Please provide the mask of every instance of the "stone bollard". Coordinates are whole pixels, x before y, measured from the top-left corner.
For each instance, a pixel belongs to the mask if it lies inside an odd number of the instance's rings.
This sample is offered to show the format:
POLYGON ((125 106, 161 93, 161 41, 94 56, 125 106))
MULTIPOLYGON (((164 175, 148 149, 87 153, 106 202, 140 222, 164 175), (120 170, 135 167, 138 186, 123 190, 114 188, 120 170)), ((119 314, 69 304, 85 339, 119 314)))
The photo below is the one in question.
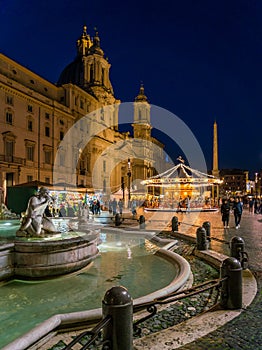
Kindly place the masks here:
POLYGON ((145 229, 145 219, 144 215, 140 215, 139 220, 139 228, 141 229, 145 229))
POLYGON ((171 224, 172 224, 172 230, 173 232, 178 231, 178 229, 179 223, 178 218, 177 216, 173 216, 171 224))
POLYGON ((238 309, 242 308, 242 268, 240 262, 236 258, 232 257, 225 259, 222 263, 220 270, 220 277, 222 278, 227 277, 227 279, 222 282, 221 294, 220 299, 220 304, 223 308, 228 309, 238 309))
POLYGON ((208 221, 207 221, 203 223, 202 226, 206 231, 206 236, 208 241, 212 240, 211 239, 211 223, 208 221))
POLYGON ((197 250, 207 250, 208 248, 208 242, 206 236, 206 232, 205 228, 201 227, 199 227, 196 232, 197 240, 196 238, 197 247, 196 245, 197 250))
POLYGON ((243 239, 241 237, 235 236, 231 238, 230 245, 230 256, 235 258, 239 261, 240 261, 242 268, 244 269, 247 267, 248 259, 247 253, 244 251, 245 247, 245 243, 243 239))
MULTIPOLYGON (((108 290, 105 295, 102 304, 103 318, 110 316, 112 321, 104 328, 103 335, 103 339, 104 341, 108 340, 111 344, 110 349, 113 350, 133 350, 133 302, 131 297, 127 289, 121 286, 116 286, 108 290)), ((104 350, 107 348, 103 347, 104 350)))
POLYGON ((119 213, 118 212, 115 216, 115 226, 120 226, 122 222, 121 217, 119 213))

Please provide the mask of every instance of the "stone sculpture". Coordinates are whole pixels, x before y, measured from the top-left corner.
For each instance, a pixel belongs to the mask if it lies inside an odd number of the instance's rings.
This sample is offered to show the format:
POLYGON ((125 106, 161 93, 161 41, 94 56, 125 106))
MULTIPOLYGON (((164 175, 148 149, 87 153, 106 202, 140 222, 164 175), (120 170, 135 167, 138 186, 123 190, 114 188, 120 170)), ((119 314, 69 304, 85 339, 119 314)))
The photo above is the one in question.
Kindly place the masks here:
POLYGON ((36 237, 43 236, 47 234, 51 234, 58 233, 56 230, 52 220, 45 215, 45 211, 50 202, 52 202, 52 199, 47 188, 41 187, 36 195, 33 196, 29 199, 28 204, 26 211, 22 216, 21 225, 19 229, 16 233, 16 237, 36 237))

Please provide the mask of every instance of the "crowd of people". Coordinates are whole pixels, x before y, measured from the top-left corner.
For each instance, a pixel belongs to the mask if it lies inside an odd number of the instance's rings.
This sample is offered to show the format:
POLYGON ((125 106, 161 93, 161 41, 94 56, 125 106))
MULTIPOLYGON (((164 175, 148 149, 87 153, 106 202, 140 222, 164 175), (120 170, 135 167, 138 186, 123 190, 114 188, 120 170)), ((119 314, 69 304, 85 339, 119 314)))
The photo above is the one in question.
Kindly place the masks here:
POLYGON ((261 199, 252 197, 248 199, 245 203, 242 201, 241 197, 232 197, 228 199, 226 198, 222 198, 222 203, 220 209, 222 217, 222 221, 224 226, 224 228, 229 228, 229 225, 230 213, 233 213, 234 216, 235 226, 236 229, 240 228, 240 224, 242 216, 243 210, 244 205, 248 206, 249 213, 256 214, 262 214, 262 203, 261 199))

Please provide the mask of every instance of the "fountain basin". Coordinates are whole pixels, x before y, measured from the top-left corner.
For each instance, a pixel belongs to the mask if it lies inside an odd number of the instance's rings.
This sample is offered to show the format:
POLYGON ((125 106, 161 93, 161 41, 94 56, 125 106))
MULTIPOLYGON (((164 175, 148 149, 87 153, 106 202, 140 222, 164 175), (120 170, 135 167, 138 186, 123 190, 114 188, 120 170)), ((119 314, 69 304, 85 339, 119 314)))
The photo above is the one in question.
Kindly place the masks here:
POLYGON ((44 278, 67 274, 81 269, 89 264, 99 253, 97 246, 98 241, 97 236, 87 231, 85 234, 70 238, 65 238, 61 235, 58 237, 54 237, 50 240, 43 238, 27 240, 29 239, 16 240, 12 243, 7 243, 2 245, 0 251, 0 281, 15 277, 35 279, 44 278))
POLYGON ((83 237, 67 239, 58 241, 44 242, 15 242, 14 253, 14 259, 15 267, 14 272, 15 276, 35 278, 40 278, 67 274, 75 271, 81 269, 86 266, 97 256, 98 252, 97 243, 96 239, 90 241, 87 235, 83 237))

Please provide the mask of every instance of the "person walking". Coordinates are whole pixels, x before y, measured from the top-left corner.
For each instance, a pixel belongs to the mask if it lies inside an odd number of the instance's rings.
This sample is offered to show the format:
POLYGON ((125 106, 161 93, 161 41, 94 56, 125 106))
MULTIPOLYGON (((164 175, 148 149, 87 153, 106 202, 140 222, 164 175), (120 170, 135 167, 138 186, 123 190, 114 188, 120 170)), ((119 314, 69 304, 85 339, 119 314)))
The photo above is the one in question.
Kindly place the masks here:
POLYGON ((252 198, 250 198, 248 203, 249 209, 249 213, 253 213, 254 211, 253 212, 254 203, 254 199, 252 198))
POLYGON ((186 213, 190 213, 190 199, 192 198, 188 195, 185 200, 186 206, 186 213))
POLYGON ((121 216, 123 212, 123 202, 121 198, 118 202, 119 212, 121 216))
POLYGON ((222 201, 221 210, 222 220, 224 227, 225 228, 229 228, 229 223, 230 209, 230 205, 227 199, 223 199, 222 201))
POLYGON ((236 197, 233 204, 233 210, 235 219, 235 223, 236 229, 240 228, 240 224, 243 210, 243 205, 240 201, 239 197, 236 197))
POLYGON ((112 204, 113 217, 114 215, 115 217, 117 210, 117 202, 115 198, 114 197, 112 204))

